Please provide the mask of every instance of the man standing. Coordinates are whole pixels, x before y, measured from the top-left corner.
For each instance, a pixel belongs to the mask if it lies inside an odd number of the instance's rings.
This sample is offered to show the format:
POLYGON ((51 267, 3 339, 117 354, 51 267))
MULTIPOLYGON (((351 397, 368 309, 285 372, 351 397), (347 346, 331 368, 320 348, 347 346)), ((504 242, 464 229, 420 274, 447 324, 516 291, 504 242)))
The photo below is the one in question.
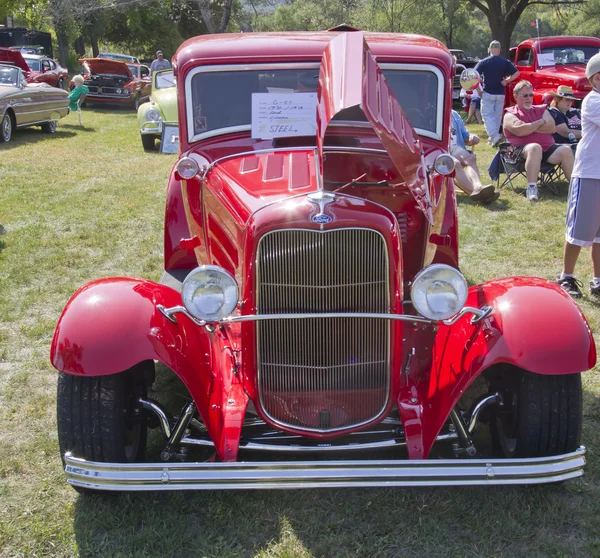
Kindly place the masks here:
POLYGON ((152 63, 150 69, 152 73, 159 70, 168 69, 172 68, 169 61, 163 58, 163 54, 161 50, 156 51, 156 59, 152 63))
POLYGON ((582 295, 580 288, 581 283, 574 278, 574 270, 582 246, 592 246, 592 260, 594 277, 589 286, 591 296, 600 297, 600 167, 598 160, 600 141, 600 52, 591 57, 586 68, 586 75, 593 89, 584 99, 582 105, 582 136, 577 149, 570 187, 567 211, 566 240, 564 249, 563 270, 556 280, 569 295, 579 299, 582 295))
POLYGON ((504 131, 507 141, 516 147, 514 154, 524 164, 527 181, 527 197, 529 201, 538 201, 538 195, 537 181, 542 162, 548 162, 553 165, 560 165, 567 179, 570 180, 574 162, 573 153, 569 145, 559 145, 555 143, 553 136, 555 132, 555 124, 553 119, 545 105, 533 105, 533 89, 530 81, 521 81, 514 88, 515 105, 506 109, 506 113, 503 121, 504 131))
POLYGON ((488 136, 488 143, 494 147, 502 140, 499 131, 504 107, 505 95, 505 87, 519 77, 519 71, 510 61, 500 56, 501 45, 499 41, 492 40, 488 49, 489 56, 479 62, 475 67, 482 77, 483 81, 483 91, 481 99, 481 113, 488 136))

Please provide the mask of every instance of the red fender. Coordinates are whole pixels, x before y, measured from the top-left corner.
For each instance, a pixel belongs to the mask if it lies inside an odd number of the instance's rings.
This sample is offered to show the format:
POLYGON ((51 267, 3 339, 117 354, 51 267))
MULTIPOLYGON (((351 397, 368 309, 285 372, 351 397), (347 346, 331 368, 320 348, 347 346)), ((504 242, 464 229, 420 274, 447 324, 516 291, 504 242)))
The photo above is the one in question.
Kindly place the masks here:
POLYGON ((466 306, 478 307, 491 306, 493 310, 490 316, 478 324, 471 324, 471 315, 464 316, 451 326, 440 325, 434 340, 430 332, 429 338, 433 343, 431 368, 428 373, 412 372, 399 393, 398 404, 405 428, 409 458, 426 458, 448 416, 470 384, 485 370, 494 364, 507 363, 537 374, 551 375, 580 373, 593 367, 596 361, 596 350, 592 334, 585 318, 578 306, 558 285, 547 280, 528 277, 517 277, 493 281, 470 288, 466 306))
POLYGON ((146 280, 118 277, 97 280, 87 284, 76 292, 66 306, 59 320, 51 346, 51 362, 59 371, 74 375, 97 376, 119 373, 144 360, 158 360, 173 370, 183 381, 195 402, 221 460, 236 460, 243 419, 248 401, 235 370, 231 352, 224 349, 227 339, 217 333, 210 333, 181 314, 177 314, 177 323, 172 322, 155 308, 159 304, 169 307, 181 305, 181 295, 171 288, 146 280))

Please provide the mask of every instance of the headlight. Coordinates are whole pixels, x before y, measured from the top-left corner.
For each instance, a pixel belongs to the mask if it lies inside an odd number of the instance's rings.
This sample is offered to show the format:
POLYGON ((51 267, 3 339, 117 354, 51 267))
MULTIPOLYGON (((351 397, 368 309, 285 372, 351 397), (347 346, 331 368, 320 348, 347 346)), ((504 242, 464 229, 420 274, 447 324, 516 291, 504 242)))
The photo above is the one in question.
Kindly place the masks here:
POLYGON ((465 304, 468 292, 468 287, 466 279, 456 268, 443 264, 434 264, 419 272, 413 282, 411 297, 415 309, 424 317, 438 321, 450 318, 459 312, 465 304))
POLYGON ((455 163, 454 158, 447 154, 442 154, 437 156, 434 162, 434 167, 437 172, 441 175, 447 175, 451 173, 455 170, 455 163))
POLYGON ((238 301, 238 289, 234 278, 226 271, 218 266, 210 265, 205 265, 197 268, 189 274, 183 282, 182 297, 184 305, 190 314, 198 319, 210 322, 218 321, 230 315, 234 310, 238 301))
POLYGON ((161 114, 159 110, 155 108, 151 108, 146 112, 145 117, 146 121, 159 121, 161 118, 161 114))
POLYGON ((199 172, 199 168, 197 162, 193 159, 189 157, 182 157, 179 161, 176 166, 176 170, 180 177, 187 180, 193 178, 199 172))

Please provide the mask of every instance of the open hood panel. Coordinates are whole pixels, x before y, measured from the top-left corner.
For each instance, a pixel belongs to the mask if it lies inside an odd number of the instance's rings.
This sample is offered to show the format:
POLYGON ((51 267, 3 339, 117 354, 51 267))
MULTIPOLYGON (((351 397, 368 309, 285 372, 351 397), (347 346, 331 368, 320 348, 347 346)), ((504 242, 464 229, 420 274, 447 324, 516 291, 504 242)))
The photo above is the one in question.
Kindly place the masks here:
POLYGON ((20 51, 0 47, 0 63, 3 62, 11 64, 21 69, 25 72, 29 72, 31 71, 20 51))
POLYGON ((122 75, 132 78, 133 76, 126 63, 113 60, 100 58, 89 58, 79 60, 90 73, 95 74, 101 74, 122 75))
POLYGON ((329 125, 337 116, 346 121, 342 112, 352 109, 354 113, 359 110, 372 126, 402 178, 430 223, 434 223, 427 179, 427 174, 420 141, 416 132, 407 118, 385 79, 361 32, 347 32, 337 36, 330 41, 324 52, 319 78, 317 114, 317 141, 320 170, 323 175, 323 148, 329 125))

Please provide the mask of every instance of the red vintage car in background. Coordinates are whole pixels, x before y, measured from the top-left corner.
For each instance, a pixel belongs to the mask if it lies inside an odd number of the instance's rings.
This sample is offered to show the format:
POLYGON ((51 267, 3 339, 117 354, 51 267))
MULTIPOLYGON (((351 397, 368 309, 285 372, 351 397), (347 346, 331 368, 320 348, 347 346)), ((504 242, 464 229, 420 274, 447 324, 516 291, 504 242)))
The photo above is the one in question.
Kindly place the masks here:
POLYGON ((178 88, 180 157, 169 179, 165 214, 164 273, 160 282, 122 276, 87 283, 71 297, 59 320, 51 347, 51 362, 58 370, 58 434, 68 482, 82 490, 132 490, 494 484, 557 482, 581 475, 585 460, 580 441, 582 418, 581 373, 594 365, 597 356, 589 327, 577 304, 554 282, 532 277, 508 277, 469 287, 458 266, 457 215, 452 159, 448 155, 454 68, 450 52, 437 40, 418 35, 372 34, 341 27, 327 32, 201 36, 183 43, 173 59, 178 88), (159 401, 148 397, 157 361, 180 378, 184 401, 163 391, 159 401), (158 428, 164 439, 159 450, 145 456, 147 427, 158 428))
MULTIPOLYGON (((137 111, 139 105, 149 97, 151 89, 150 69, 144 65, 133 63, 127 63, 106 58, 88 58, 79 60, 82 64, 82 72, 84 79, 84 84, 88 87, 89 92, 86 97, 86 103, 120 105, 125 105, 137 111)), ((73 89, 73 81, 68 88, 73 89)))
POLYGON ((23 71, 23 75, 28 83, 46 83, 53 87, 63 88, 68 79, 68 70, 60 66, 58 62, 47 56, 34 54, 23 54, 20 48, 13 47, 8 49, 0 47, 0 61, 10 63, 18 67, 23 71))
POLYGON ((586 64, 592 56, 600 51, 600 38, 581 36, 552 36, 528 39, 522 42, 516 47, 510 48, 510 59, 520 71, 520 78, 509 85, 509 93, 507 97, 507 104, 515 104, 513 93, 514 86, 521 80, 526 80, 531 82, 533 86, 535 104, 550 103, 553 97, 548 93, 555 92, 560 85, 566 85, 572 88, 574 97, 581 100, 592 90, 591 85, 585 75, 586 64))

